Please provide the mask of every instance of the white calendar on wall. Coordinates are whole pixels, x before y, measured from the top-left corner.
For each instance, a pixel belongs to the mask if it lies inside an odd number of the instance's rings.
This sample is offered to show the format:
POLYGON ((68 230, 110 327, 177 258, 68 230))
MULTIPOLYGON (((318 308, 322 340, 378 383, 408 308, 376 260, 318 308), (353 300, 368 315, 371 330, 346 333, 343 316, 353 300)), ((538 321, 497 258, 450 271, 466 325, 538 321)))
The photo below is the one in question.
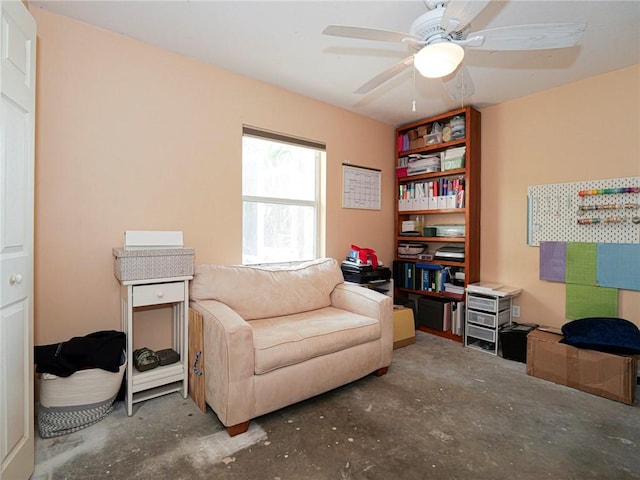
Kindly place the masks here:
POLYGON ((342 204, 343 208, 381 210, 381 170, 348 164, 343 164, 343 199, 342 204))

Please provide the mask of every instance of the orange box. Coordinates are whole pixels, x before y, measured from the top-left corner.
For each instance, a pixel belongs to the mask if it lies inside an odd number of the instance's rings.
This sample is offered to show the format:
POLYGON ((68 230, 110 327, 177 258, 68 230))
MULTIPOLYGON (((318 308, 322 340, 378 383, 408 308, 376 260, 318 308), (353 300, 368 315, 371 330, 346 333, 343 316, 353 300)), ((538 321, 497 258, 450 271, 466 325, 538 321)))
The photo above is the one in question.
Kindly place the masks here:
POLYGON ((393 315, 394 325, 394 339, 393 348, 396 349, 415 343, 415 327, 413 313, 412 309, 404 307, 394 307, 393 315))

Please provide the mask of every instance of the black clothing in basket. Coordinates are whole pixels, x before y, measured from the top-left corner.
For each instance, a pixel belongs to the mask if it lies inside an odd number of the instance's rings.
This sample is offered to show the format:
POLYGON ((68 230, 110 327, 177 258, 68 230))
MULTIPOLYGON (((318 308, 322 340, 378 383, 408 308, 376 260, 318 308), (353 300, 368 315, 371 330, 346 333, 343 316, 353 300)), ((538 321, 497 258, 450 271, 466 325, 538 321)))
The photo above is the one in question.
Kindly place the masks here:
POLYGON ((83 337, 74 337, 67 341, 62 343, 34 347, 36 371, 40 373, 50 373, 62 377, 68 377, 80 369, 91 368, 99 368, 111 372, 118 372, 122 361, 122 354, 125 347, 125 333, 111 330, 95 332, 83 337))

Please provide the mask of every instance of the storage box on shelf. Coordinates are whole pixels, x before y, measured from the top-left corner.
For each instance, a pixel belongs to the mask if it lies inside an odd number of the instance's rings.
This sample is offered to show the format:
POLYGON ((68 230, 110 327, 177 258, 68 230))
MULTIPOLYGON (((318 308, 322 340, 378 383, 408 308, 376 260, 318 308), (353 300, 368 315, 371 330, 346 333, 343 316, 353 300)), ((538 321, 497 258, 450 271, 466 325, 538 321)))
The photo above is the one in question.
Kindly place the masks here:
MULTIPOLYGON (((396 185, 397 192, 395 234, 396 257, 394 262, 395 296, 406 298, 411 295, 449 299, 460 303, 464 301, 464 286, 479 280, 480 224, 480 131, 481 120, 480 113, 472 107, 465 107, 397 128, 396 185), (452 245, 462 247, 462 258, 435 258, 439 248, 452 245), (449 225, 464 225, 464 233, 444 235, 437 233, 437 226, 443 228, 449 225), (413 221, 411 232, 402 226, 413 221), (411 253, 405 246, 411 243, 411 253)), ((445 331, 428 327, 426 321, 419 329, 462 342, 461 332, 454 333, 451 328, 445 331)))
POLYGON ((429 329, 442 332, 449 332, 454 335, 458 336, 462 335, 464 319, 464 303, 447 298, 433 297, 419 297, 417 304, 418 315, 416 319, 416 326, 429 328, 429 329))

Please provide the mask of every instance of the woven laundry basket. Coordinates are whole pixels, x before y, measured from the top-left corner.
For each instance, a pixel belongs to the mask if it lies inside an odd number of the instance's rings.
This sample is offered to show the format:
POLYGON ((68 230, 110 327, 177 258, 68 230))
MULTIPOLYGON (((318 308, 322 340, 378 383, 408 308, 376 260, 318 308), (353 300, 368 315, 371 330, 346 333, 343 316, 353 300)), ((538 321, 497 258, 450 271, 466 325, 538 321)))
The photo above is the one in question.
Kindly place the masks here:
POLYGON ((40 404, 38 410, 38 428, 40 436, 44 438, 54 437, 71 433, 87 427, 101 420, 112 410, 113 404, 121 385, 126 368, 126 358, 123 353, 122 363, 118 372, 111 372, 97 368, 82 370, 76 372, 68 377, 60 377, 52 374, 42 373, 40 387, 40 404))

